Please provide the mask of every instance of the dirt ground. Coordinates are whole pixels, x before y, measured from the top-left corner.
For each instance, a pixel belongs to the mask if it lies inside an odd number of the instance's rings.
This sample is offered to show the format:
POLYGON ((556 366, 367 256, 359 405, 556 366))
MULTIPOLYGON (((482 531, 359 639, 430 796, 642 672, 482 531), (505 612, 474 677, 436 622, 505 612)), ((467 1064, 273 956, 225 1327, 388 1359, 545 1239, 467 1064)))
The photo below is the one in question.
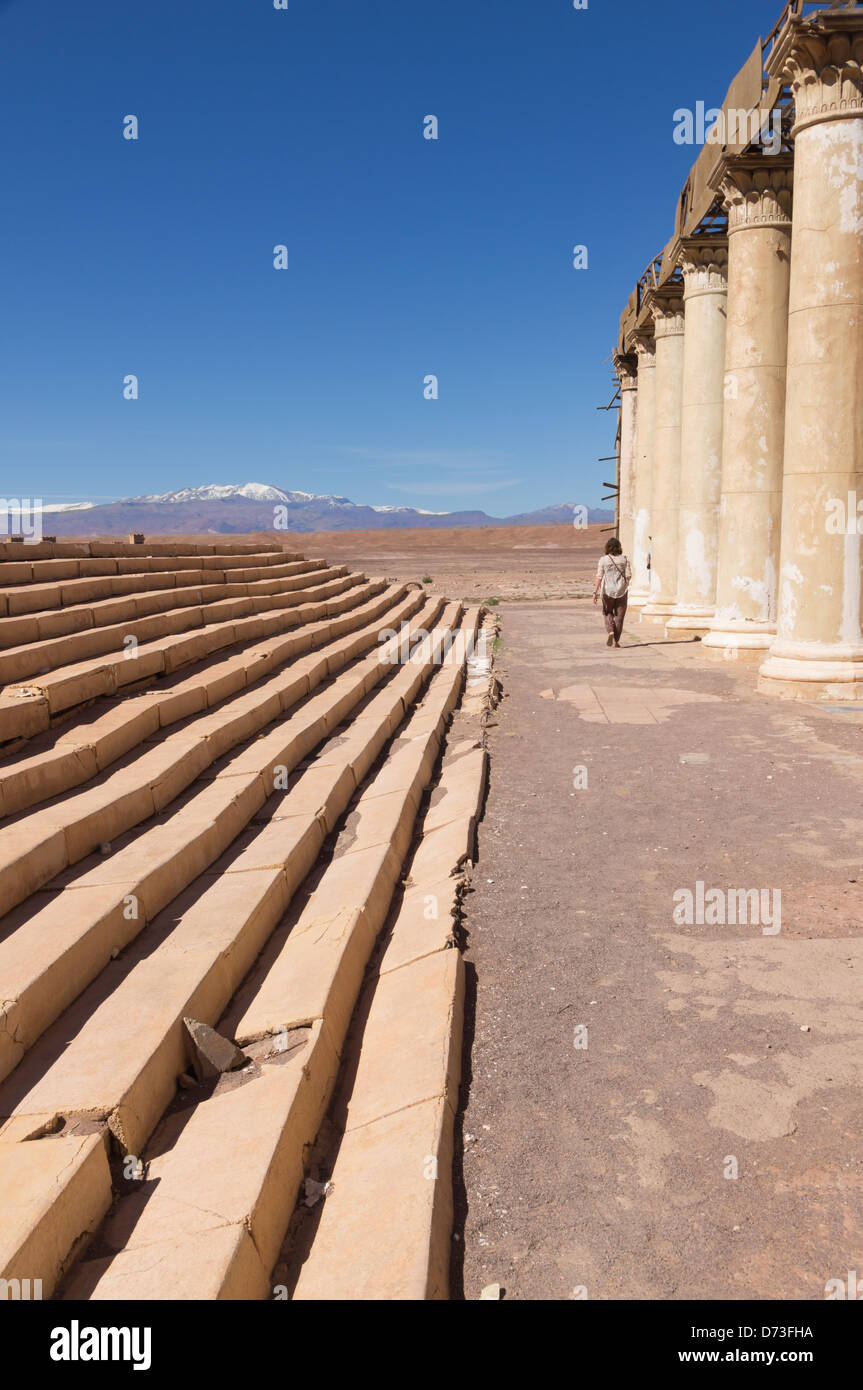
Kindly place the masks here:
POLYGON ((584 603, 504 603, 498 669, 506 693, 490 730, 491 782, 464 924, 470 975, 452 1295, 474 1301, 488 1284, 499 1283, 508 1299, 825 1299, 825 1283, 860 1268, 863 1246, 863 1162, 859 1138, 863 1113, 863 848, 861 708, 820 708, 756 695, 754 665, 709 661, 699 644, 665 644, 655 629, 629 629, 620 652, 606 648, 600 618, 584 603), (729 925, 674 921, 676 891, 766 889, 774 921, 729 925))
POLYGON ((428 592, 476 602, 495 598, 509 601, 576 597, 589 591, 600 552, 610 532, 598 524, 579 531, 569 526, 470 528, 293 533, 268 533, 242 539, 274 540, 311 558, 323 557, 337 565, 345 564, 373 576, 382 575, 401 581, 428 582, 428 592))

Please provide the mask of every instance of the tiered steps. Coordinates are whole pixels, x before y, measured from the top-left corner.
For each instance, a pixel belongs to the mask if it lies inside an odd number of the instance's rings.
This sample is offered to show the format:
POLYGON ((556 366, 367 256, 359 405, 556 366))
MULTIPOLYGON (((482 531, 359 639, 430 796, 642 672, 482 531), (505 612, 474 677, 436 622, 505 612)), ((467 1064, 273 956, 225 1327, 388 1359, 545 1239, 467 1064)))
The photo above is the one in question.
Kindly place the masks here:
MULTIPOLYGON (((62 1282, 69 1298, 262 1298, 272 1294, 272 1275, 294 1208, 305 1159, 333 1095, 363 977, 405 871, 423 798, 432 784, 445 730, 463 687, 467 653, 480 615, 386 582, 347 574, 337 594, 318 594, 323 562, 291 562, 250 629, 203 608, 165 609, 166 617, 206 612, 204 627, 161 634, 146 644, 163 657, 142 691, 123 698, 116 677, 94 695, 79 686, 63 723, 50 725, 51 695, 81 676, 78 648, 47 637, 54 656, 73 660, 34 677, 49 708, 49 725, 0 764, 0 806, 7 810, 0 837, 0 1078, 0 1212, 13 1207, 16 1218, 0 1221, 0 1278, 41 1278, 46 1296, 62 1282), (211 1086, 177 1083, 189 1066, 187 1016, 212 1025, 244 1047, 250 1063, 211 1086), (142 1160, 141 1179, 126 1183, 109 1157, 142 1160), (179 676, 169 655, 176 637, 189 642, 179 676), (230 643, 193 640, 230 631, 230 643), (306 600, 277 606, 281 593, 306 600)), ((450 847, 430 810, 424 815, 429 861, 440 879, 450 847)), ((110 648, 98 669, 115 669, 110 648)), ((34 560, 29 586, 42 584, 34 560)))

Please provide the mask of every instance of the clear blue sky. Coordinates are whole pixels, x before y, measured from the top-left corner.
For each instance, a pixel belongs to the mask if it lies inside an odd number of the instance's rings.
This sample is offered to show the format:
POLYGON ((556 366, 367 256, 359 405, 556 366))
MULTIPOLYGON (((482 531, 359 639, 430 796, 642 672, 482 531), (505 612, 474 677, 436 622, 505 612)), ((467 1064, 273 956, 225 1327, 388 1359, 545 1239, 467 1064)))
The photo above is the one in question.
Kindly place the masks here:
POLYGON ((566 500, 597 504, 608 472, 595 458, 613 452, 614 416, 595 411, 612 393, 609 364, 622 304, 641 271, 670 236, 676 199, 697 150, 673 144, 673 111, 701 100, 718 106, 733 74, 778 16, 781 0, 726 0, 720 9, 690 0, 590 0, 586 12, 563 0, 295 0, 282 12, 267 0, 0 0, 0 128, 4 213, 0 226, 0 493, 60 499, 129 496, 212 482, 259 481, 371 503, 510 514, 566 500), (138 401, 123 400, 123 378, 131 372, 141 381, 138 401), (572 269, 573 245, 588 245, 589 270, 572 269), (140 118, 138 142, 122 138, 126 114, 140 118), (288 245, 289 269, 273 269, 273 246, 288 245), (440 399, 424 400, 423 378, 438 375, 440 399), (438 142, 422 138, 427 114, 440 119, 438 142))

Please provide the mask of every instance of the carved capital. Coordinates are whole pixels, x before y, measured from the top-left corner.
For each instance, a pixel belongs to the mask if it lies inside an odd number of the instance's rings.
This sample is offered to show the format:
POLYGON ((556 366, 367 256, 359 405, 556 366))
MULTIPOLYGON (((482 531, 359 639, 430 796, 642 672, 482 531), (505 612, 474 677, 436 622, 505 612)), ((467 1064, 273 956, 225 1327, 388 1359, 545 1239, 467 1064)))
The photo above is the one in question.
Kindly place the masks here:
POLYGON ((691 238, 683 241, 678 259, 684 278, 685 298, 691 298, 698 294, 727 292, 728 249, 726 238, 691 238))
POLYGON ((652 290, 647 294, 646 301, 654 321, 654 337, 657 342, 665 338, 682 335, 685 328, 685 322, 682 287, 678 285, 666 285, 659 289, 652 290))
POLYGON ((780 76, 791 84, 795 105, 796 117, 793 135, 814 124, 828 120, 863 117, 863 23, 860 16, 834 12, 821 14, 808 20, 791 19, 777 43, 768 65, 772 75, 780 76))
POLYGON ((724 172, 720 186, 728 216, 728 234, 754 227, 773 227, 790 231, 792 215, 793 193, 793 164, 789 157, 776 162, 762 158, 756 160, 733 162, 724 172))
POLYGON ((614 366, 620 385, 621 391, 636 389, 638 384, 638 359, 631 354, 623 355, 615 352, 614 359, 614 366))
POLYGON ((636 331, 632 336, 632 345, 637 355, 639 373, 655 367, 655 339, 652 332, 642 329, 636 331))

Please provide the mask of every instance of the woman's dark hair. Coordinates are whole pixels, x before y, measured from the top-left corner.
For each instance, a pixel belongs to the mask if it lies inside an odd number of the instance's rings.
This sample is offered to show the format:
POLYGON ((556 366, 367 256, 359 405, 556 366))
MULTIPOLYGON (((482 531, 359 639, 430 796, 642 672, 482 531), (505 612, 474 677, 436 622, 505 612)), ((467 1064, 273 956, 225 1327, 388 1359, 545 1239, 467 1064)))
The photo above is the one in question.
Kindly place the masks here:
POLYGON ((620 542, 616 537, 612 537, 606 542, 605 549, 605 554, 618 555, 622 553, 622 547, 620 542))

